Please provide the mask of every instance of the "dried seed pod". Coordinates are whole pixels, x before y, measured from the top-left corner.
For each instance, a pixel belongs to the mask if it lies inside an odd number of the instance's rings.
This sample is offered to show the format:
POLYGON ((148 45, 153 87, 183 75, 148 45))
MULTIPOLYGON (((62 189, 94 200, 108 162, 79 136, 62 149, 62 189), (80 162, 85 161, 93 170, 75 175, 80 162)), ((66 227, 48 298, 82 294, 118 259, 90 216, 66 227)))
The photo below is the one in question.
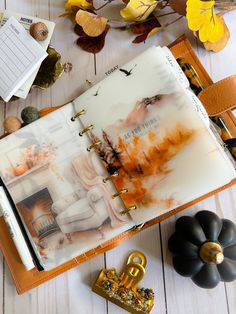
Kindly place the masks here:
POLYGON ((4 121, 4 130, 9 134, 14 132, 21 128, 21 122, 18 118, 13 116, 11 116, 7 117, 4 121))
POLYGON ((46 25, 42 22, 36 22, 38 23, 34 23, 30 26, 30 30, 29 31, 32 37, 36 39, 38 41, 44 41, 48 36, 48 29, 46 25))

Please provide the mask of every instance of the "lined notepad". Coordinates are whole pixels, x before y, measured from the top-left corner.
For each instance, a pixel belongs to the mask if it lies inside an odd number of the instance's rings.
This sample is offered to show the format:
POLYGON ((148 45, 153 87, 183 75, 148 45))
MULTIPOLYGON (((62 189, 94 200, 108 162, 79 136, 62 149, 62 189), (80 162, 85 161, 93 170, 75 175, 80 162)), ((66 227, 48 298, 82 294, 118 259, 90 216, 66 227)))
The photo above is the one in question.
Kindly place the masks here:
POLYGON ((47 54, 37 42, 29 35, 21 24, 12 16, 0 30, 0 95, 5 101, 9 101, 10 99, 18 89, 28 78, 42 61, 46 58, 47 54))
MULTIPOLYGON (((38 42, 42 48, 46 51, 50 42, 52 35, 54 30, 55 24, 54 22, 32 16, 31 16, 6 10, 2 13, 2 19, 0 13, 0 20, 1 20, 0 24, 1 28, 7 21, 11 16, 14 16, 18 22, 22 25, 27 32, 29 32, 30 27, 33 23, 42 22, 47 26, 48 30, 48 34, 47 38, 43 41, 38 42)), ((27 96, 29 92, 37 74, 40 67, 40 64, 36 69, 22 86, 18 89, 14 95, 15 96, 25 99, 27 96)))

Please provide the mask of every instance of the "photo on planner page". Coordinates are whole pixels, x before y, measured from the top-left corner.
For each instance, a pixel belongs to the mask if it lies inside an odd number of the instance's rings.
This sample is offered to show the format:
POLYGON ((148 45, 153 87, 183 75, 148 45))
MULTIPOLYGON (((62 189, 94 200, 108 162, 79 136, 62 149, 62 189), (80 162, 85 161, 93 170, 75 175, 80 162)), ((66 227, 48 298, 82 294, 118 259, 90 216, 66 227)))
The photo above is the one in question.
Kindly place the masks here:
POLYGON ((97 150, 107 169, 110 173, 118 172, 119 175, 112 179, 118 191, 128 188, 128 192, 121 195, 126 206, 131 207, 136 205, 137 209, 130 211, 130 215, 137 224, 147 221, 210 192, 230 182, 235 176, 235 168, 221 146, 217 141, 201 113, 193 103, 189 92, 177 79, 168 63, 161 47, 152 47, 113 73, 103 81, 97 84, 74 101, 75 111, 78 112, 83 109, 87 112, 79 118, 84 126, 93 124, 93 129, 89 132, 93 141, 102 140, 102 145, 98 146, 97 150))
POLYGON ((26 81, 30 76, 46 57, 47 53, 13 16, 8 19, 8 20, 0 29, 0 98, 1 96, 6 103, 26 81))
POLYGON ((26 227, 28 234, 45 270, 49 270, 98 246, 134 226, 133 222, 125 215, 120 214, 124 207, 122 201, 118 198, 111 198, 116 191, 111 183, 102 181, 108 174, 96 152, 92 150, 88 153, 87 148, 91 145, 91 141, 85 136, 80 138, 79 134, 81 127, 78 120, 72 123, 71 118, 74 114, 72 104, 68 104, 60 109, 44 117, 8 136, 0 140, 0 175, 13 200, 26 227))

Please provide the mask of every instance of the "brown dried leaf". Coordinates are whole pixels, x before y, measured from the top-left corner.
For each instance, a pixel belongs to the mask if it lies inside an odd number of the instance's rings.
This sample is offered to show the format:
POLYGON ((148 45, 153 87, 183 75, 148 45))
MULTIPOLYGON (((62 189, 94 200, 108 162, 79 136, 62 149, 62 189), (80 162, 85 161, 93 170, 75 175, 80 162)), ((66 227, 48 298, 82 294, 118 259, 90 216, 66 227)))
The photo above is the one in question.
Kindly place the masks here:
POLYGON ((186 14, 186 2, 188 1, 184 0, 170 0, 169 3, 170 7, 179 14, 185 16, 186 14))
POLYGON ((230 33, 228 28, 223 18, 224 17, 220 17, 221 21, 222 20, 224 27, 224 34, 222 38, 218 41, 216 43, 212 43, 208 41, 203 43, 204 46, 206 50, 211 51, 218 52, 225 48, 226 45, 230 37, 230 33))
POLYGON ((140 43, 146 40, 147 38, 148 37, 152 35, 152 33, 153 33, 157 32, 156 28, 157 29, 161 28, 161 24, 159 22, 156 18, 151 18, 151 19, 142 23, 139 23, 131 25, 130 30, 135 34, 140 34, 139 36, 135 37, 135 39, 131 42, 138 44, 136 43, 140 43), (155 29, 155 31, 153 32, 152 31, 155 29))
POLYGON ((136 37, 135 38, 132 42, 133 43, 137 44, 142 42, 145 41, 148 35, 148 33, 145 33, 136 37))
POLYGON ((78 38, 77 43, 81 49, 82 49, 87 52, 94 53, 94 54, 100 52, 104 46, 105 42, 105 38, 108 31, 110 27, 111 26, 107 25, 105 31, 100 35, 96 37, 91 37, 86 35, 78 38))
POLYGON ((161 27, 161 25, 158 20, 154 17, 149 20, 141 23, 137 23, 130 26, 130 30, 135 34, 140 34, 149 33, 153 28, 157 27, 161 27))
POLYGON ((86 36, 85 32, 84 32, 82 27, 78 24, 77 23, 74 27, 74 32, 79 36, 86 36))
POLYGON ((107 23, 108 20, 105 18, 86 11, 80 10, 79 10, 76 15, 75 19, 77 24, 79 24, 83 29, 86 34, 91 37, 95 37, 99 36, 105 31, 107 23))

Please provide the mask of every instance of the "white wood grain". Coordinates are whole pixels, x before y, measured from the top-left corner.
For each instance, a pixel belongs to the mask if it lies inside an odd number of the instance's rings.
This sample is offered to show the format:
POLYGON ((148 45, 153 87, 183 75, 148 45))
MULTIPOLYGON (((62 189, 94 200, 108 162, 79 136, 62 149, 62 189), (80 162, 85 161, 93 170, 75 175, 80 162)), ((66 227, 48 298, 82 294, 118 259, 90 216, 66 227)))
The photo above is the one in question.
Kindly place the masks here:
POLYGON ((78 37, 73 31, 73 23, 67 17, 59 17, 64 11, 64 0, 50 0, 50 19, 56 23, 55 30, 52 39, 52 44, 60 53, 62 57, 62 63, 68 62, 72 63, 72 71, 68 73, 64 73, 58 81, 51 87, 51 100, 53 105, 62 104, 71 101, 80 95, 88 86, 86 83, 86 79, 90 80, 94 75, 94 56, 83 51, 75 44, 78 37))
POLYGON ((91 292, 91 287, 96 278, 97 271, 104 267, 104 261, 103 256, 100 256, 54 279, 37 288, 30 291, 22 295, 18 295, 15 291, 14 285, 7 269, 5 284, 5 313, 10 314, 20 313, 31 314, 68 314, 78 313, 85 314, 95 314, 99 313, 104 314, 106 313, 106 302, 91 292))
MULTIPOLYGON (((215 196, 216 204, 218 213, 221 213, 221 217, 223 217, 231 220, 235 222, 236 222, 236 188, 234 187, 233 187, 215 196)), ((229 313, 233 314, 236 313, 236 301, 235 296, 236 286, 236 282, 232 282, 230 283, 226 283, 225 285, 226 289, 228 306, 229 310, 229 313)))

